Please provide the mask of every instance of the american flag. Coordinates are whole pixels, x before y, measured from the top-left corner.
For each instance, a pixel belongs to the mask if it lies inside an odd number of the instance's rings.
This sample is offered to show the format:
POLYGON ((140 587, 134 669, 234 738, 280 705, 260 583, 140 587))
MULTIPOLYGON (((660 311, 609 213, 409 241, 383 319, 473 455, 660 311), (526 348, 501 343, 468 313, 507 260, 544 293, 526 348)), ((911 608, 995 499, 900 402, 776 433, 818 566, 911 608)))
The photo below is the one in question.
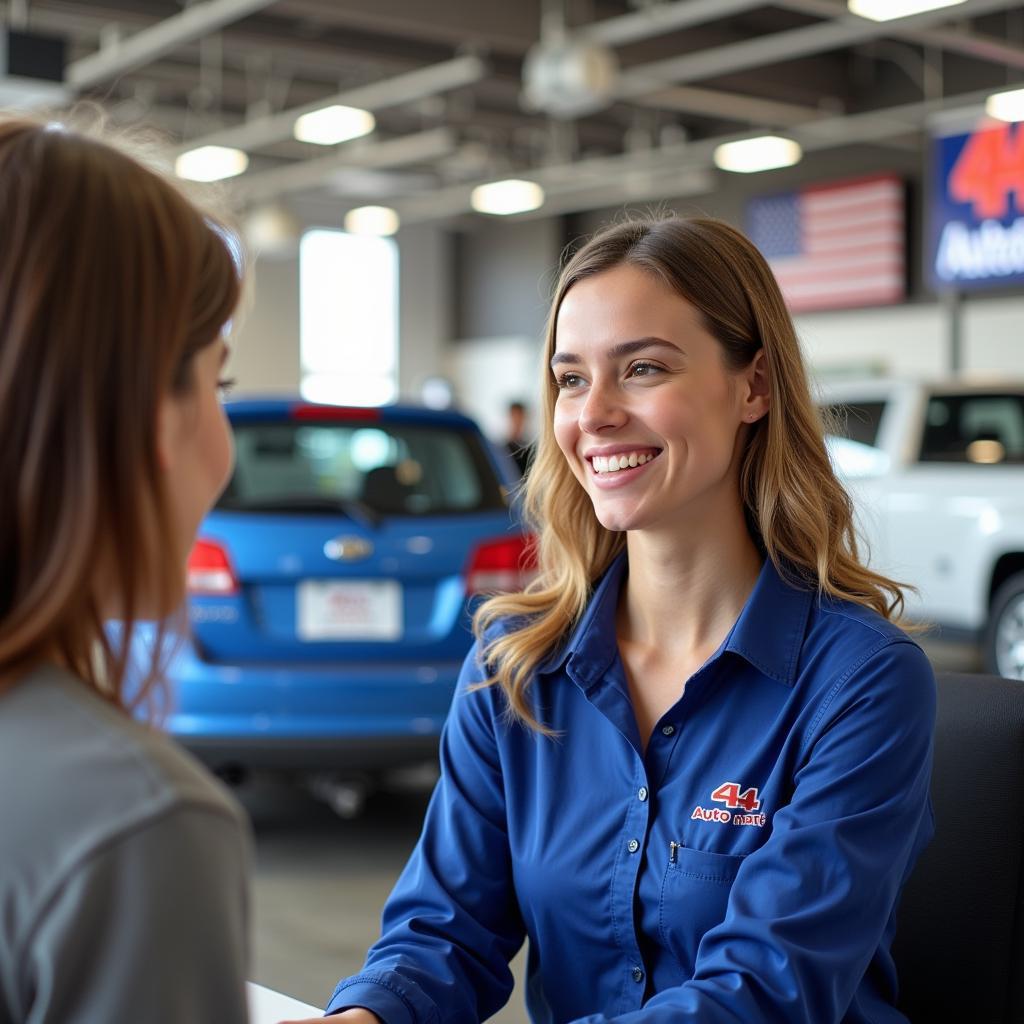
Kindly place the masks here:
POLYGON ((752 199, 746 207, 746 232, 768 260, 792 312, 899 303, 906 295, 905 203, 903 183, 897 177, 886 175, 803 189, 796 192, 752 199))

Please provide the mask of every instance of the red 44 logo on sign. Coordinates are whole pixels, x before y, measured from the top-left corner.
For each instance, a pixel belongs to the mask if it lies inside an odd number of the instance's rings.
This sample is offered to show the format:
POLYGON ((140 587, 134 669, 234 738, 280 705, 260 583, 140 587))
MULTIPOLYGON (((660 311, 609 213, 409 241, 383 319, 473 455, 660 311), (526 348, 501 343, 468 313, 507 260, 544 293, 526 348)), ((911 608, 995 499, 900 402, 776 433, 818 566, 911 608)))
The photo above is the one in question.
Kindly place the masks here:
POLYGON ((758 790, 755 786, 740 793, 740 784, 728 782, 723 784, 713 791, 711 795, 711 800, 724 804, 731 810, 742 809, 749 813, 758 810, 760 806, 760 801, 758 797, 758 790))

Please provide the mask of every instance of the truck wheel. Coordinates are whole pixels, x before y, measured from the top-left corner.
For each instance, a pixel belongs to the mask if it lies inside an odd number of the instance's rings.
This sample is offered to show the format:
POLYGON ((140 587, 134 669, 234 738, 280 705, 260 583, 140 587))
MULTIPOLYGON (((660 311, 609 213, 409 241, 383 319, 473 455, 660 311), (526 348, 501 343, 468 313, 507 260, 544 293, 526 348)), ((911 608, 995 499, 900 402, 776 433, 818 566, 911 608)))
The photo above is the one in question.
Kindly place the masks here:
POLYGON ((999 588, 993 598, 986 630, 984 650, 987 671, 1009 678, 1024 679, 1024 572, 1018 572, 1006 580, 999 588))

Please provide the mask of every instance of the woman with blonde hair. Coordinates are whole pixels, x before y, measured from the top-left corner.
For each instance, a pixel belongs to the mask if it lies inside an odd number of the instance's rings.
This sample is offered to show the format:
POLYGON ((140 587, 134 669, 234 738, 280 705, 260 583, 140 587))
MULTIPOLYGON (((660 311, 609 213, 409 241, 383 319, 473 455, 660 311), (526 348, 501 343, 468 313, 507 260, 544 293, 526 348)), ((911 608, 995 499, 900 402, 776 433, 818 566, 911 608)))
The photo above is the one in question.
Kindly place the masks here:
POLYGON ((105 142, 56 124, 4 116, 0 125, 0 465, 0 822, 0 1022, 245 1022, 247 828, 237 804, 201 767, 158 732, 133 720, 132 708, 163 701, 154 664, 146 682, 126 693, 128 638, 137 619, 166 619, 183 603, 185 564, 196 529, 230 473, 233 446, 217 393, 226 350, 222 332, 238 301, 241 282, 222 230, 167 180, 105 142))
POLYGON ((833 474, 790 317, 767 263, 745 237, 719 220, 668 219, 623 223, 598 234, 569 260, 557 287, 546 340, 540 440, 524 498, 538 535, 539 574, 525 593, 493 597, 476 614, 477 642, 467 661, 441 744, 441 774, 419 842, 384 911, 383 933, 359 975, 341 982, 328 1008, 346 1022, 471 1024, 495 1013, 511 992, 510 957, 529 938, 526 1003, 533 1022, 876 1024, 901 1020, 891 948, 899 892, 933 829, 928 799, 935 684, 926 656, 895 624, 902 602, 899 585, 869 570, 859 559, 850 501, 833 474))

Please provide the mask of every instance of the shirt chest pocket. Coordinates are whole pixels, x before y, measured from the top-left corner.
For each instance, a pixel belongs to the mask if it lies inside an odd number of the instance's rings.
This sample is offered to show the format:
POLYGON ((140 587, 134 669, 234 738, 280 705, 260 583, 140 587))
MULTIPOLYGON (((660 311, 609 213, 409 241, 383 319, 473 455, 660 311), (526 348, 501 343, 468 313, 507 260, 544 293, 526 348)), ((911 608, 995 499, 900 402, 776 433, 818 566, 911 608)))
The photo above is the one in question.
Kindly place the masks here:
POLYGON ((705 932, 724 921, 730 890, 745 857, 704 852, 680 846, 674 848, 666 868, 662 886, 659 915, 659 930, 662 944, 677 960, 688 975, 693 973, 698 945, 705 932))

